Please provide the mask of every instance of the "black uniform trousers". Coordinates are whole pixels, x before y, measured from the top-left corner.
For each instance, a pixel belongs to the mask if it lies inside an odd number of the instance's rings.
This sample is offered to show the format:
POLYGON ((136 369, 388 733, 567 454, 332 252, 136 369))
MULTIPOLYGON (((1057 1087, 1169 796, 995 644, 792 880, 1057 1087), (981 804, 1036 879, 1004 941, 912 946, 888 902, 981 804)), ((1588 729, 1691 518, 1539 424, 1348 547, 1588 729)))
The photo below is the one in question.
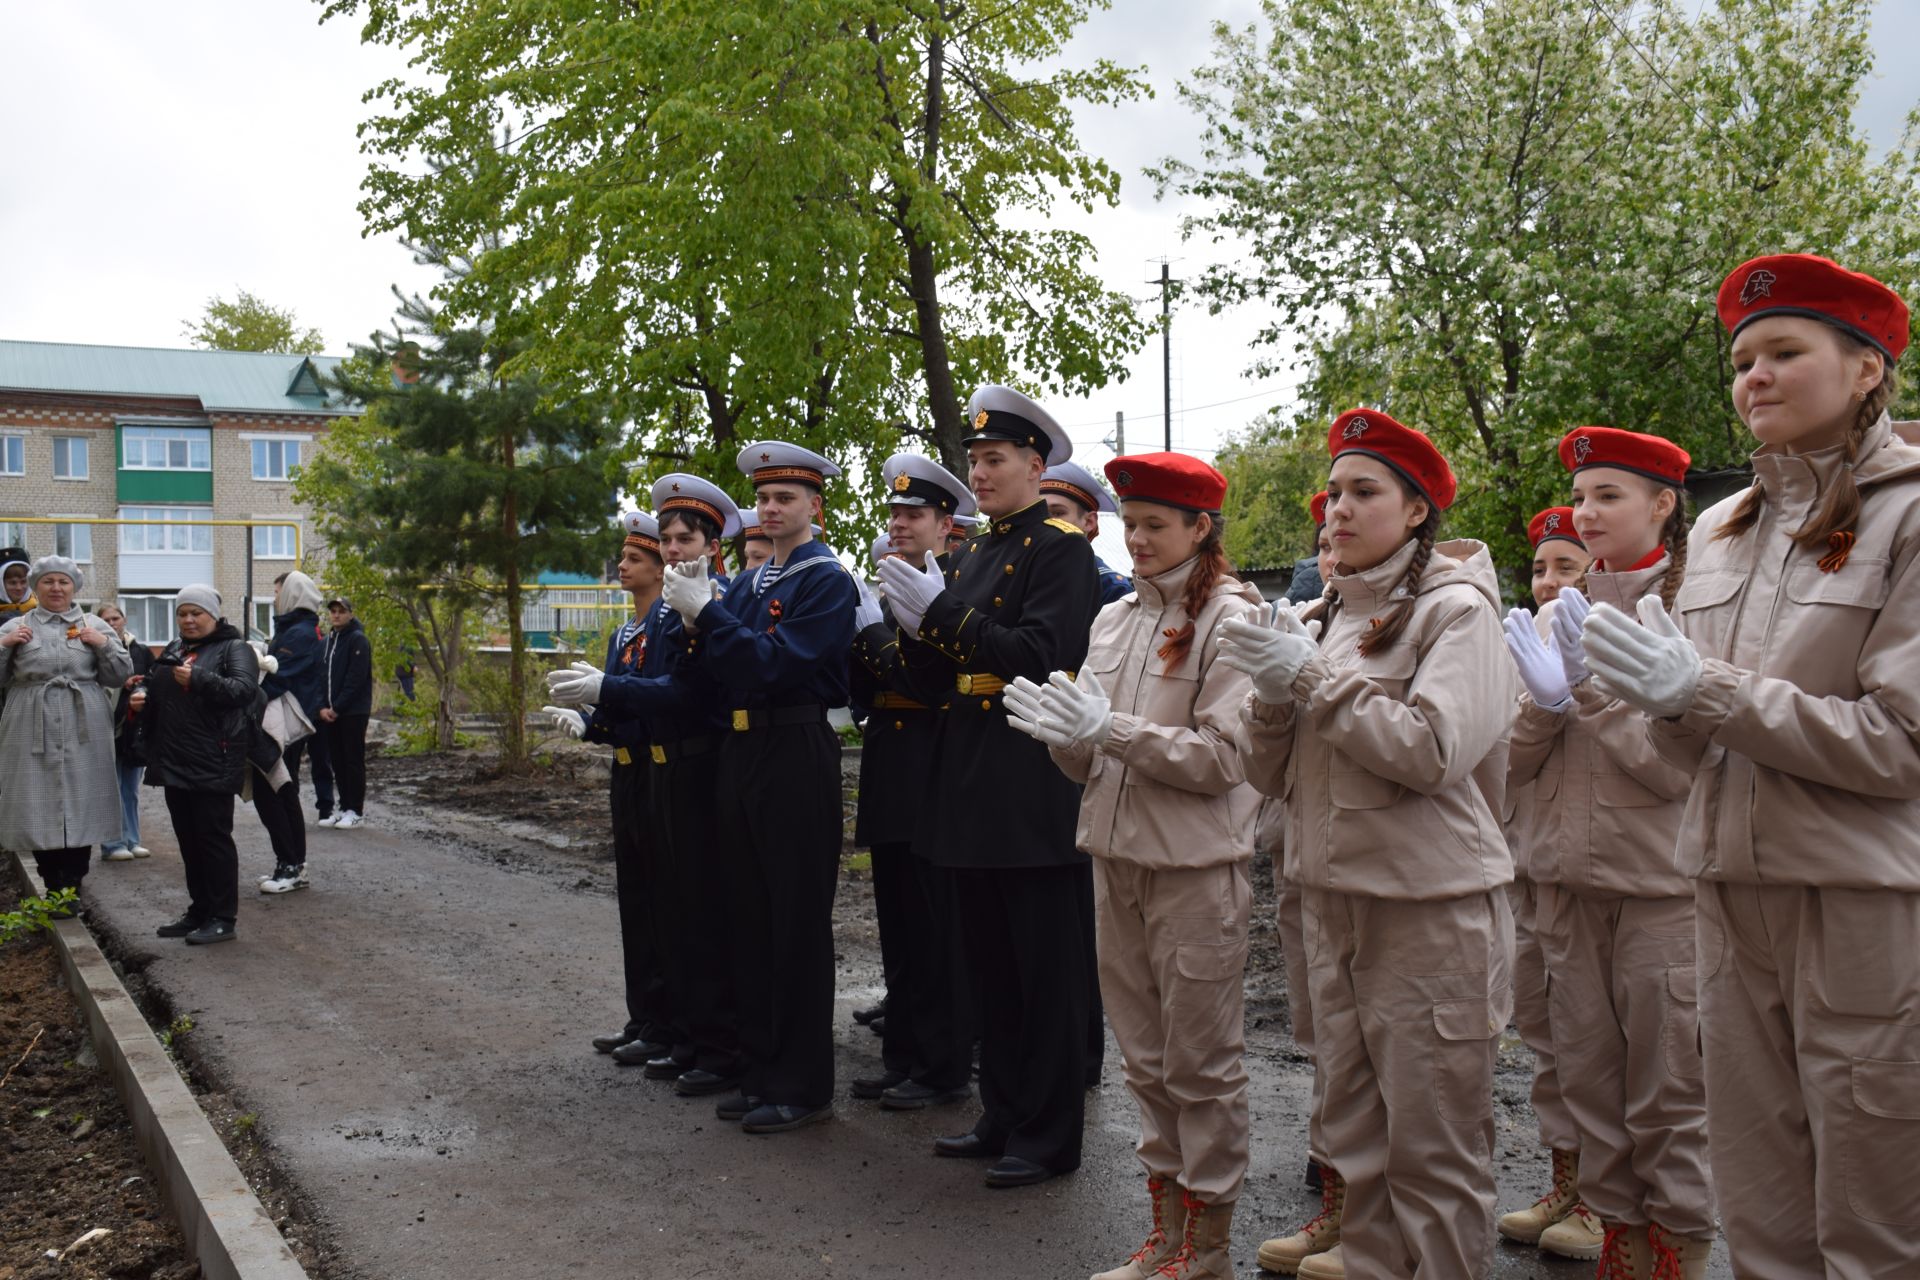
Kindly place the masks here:
POLYGON ((338 788, 339 807, 343 810, 364 815, 366 784, 366 736, 370 719, 369 715, 342 715, 327 726, 327 751, 338 788))
POLYGON ((1085 865, 1076 891, 1081 903, 1082 952, 1088 977, 1088 1010, 1086 1059, 1084 1065, 1084 1081, 1089 1088, 1097 1084, 1101 1078, 1106 1040, 1103 1005, 1099 989, 1096 938, 1096 923, 1092 867, 1090 858, 1085 865))
POLYGON ((1088 875, 1087 863, 1015 868, 957 868, 949 871, 980 1023, 982 1116, 973 1130, 992 1151, 1019 1156, 1060 1173, 1080 1164, 1084 1111, 1089 987, 1084 946, 1081 880, 1088 875))
POLYGON ((883 846, 897 851, 903 881, 896 926, 899 973, 889 984, 889 1000, 883 1039, 883 1059, 889 1070, 898 1070, 928 1088, 946 1091, 963 1088, 970 1082, 975 1029, 966 964, 961 953, 951 875, 900 846, 883 846))
POLYGON ((230 793, 166 787, 163 791, 182 859, 189 896, 188 916, 203 923, 213 920, 237 920, 238 890, 238 857, 232 834, 235 796, 230 793))
POLYGON ((685 1039, 674 1051, 685 1064, 727 1078, 738 1074, 742 1066, 733 974, 732 922, 724 869, 715 849, 715 775, 719 738, 713 737, 663 745, 664 761, 648 763, 652 835, 662 882, 652 898, 656 935, 664 950, 677 1027, 685 1039))
POLYGON ((833 1007, 835 983, 832 917, 843 831, 839 741, 822 716, 817 721, 728 733, 721 748, 717 775, 718 851, 726 871, 727 898, 734 911, 733 952, 741 1044, 745 1060, 742 1091, 767 1103, 809 1107, 826 1106, 833 1098, 833 1007))
POLYGON ((659 878, 649 813, 649 781, 644 763, 637 757, 629 764, 613 763, 610 791, 617 901, 620 920, 627 1019, 625 1034, 670 1045, 682 1038, 675 1024, 659 936, 654 931, 650 898, 656 894, 659 878))
POLYGON ((33 851, 36 869, 48 894, 64 889, 79 890, 90 865, 91 845, 40 850, 33 851))
POLYGON ((912 1074, 911 1014, 907 991, 910 980, 906 964, 907 930, 912 929, 914 884, 911 849, 906 843, 874 842, 869 849, 876 924, 879 935, 886 1016, 883 1023, 882 1062, 888 1071, 912 1074), (897 1012, 906 1014, 905 1019, 896 1019, 897 1012))

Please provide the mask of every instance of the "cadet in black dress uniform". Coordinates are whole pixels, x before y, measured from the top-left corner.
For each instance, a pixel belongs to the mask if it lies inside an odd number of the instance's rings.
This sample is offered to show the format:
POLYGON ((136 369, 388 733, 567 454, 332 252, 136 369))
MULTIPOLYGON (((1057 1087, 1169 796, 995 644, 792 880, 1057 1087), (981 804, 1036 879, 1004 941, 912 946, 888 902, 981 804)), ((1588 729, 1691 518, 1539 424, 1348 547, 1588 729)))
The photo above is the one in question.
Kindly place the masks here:
MULTIPOLYGON (((1090 472, 1073 462, 1059 462, 1048 467, 1042 478, 1041 487, 1050 515, 1081 527, 1090 543, 1098 536, 1100 514, 1117 514, 1117 505, 1109 492, 1090 472)), ((1113 570, 1096 553, 1094 560, 1101 606, 1113 602, 1133 591, 1132 582, 1128 575, 1113 570)))
MULTIPOLYGON (((866 713, 855 842, 871 849, 875 898, 887 985, 882 1074, 853 1081, 853 1096, 879 1099, 887 1109, 908 1110, 965 1098, 970 1077, 972 1033, 946 882, 912 847, 913 833, 933 778, 932 749, 939 709, 915 698, 911 678, 892 679, 901 651, 890 607, 864 602, 850 673, 853 700, 866 713)), ((890 512, 889 532, 875 548, 922 570, 943 551, 954 513, 971 513, 977 504, 965 484, 938 464, 912 453, 889 457, 882 470, 890 512)))
POLYGON ((847 703, 847 661, 858 594, 856 580, 811 532, 826 478, 840 473, 826 458, 788 443, 751 443, 739 454, 739 466, 754 482, 760 523, 774 549, 773 560, 735 578, 723 597, 714 600, 703 565, 675 565, 663 593, 690 630, 689 656, 679 673, 712 686, 726 714, 724 738, 717 756, 717 854, 726 869, 726 902, 732 911, 734 971, 744 1063, 740 1094, 722 1102, 715 1113, 755 1133, 783 1132, 827 1118, 832 1114, 834 968, 831 911, 838 873, 842 826, 839 739, 827 723, 827 709, 847 703))
POLYGON ((939 1154, 996 1158, 986 1177, 991 1186, 1024 1186, 1076 1168, 1080 1160, 1090 977, 1081 921, 1090 861, 1074 847, 1079 789, 1052 765, 1044 747, 1009 727, 998 694, 1011 679, 1080 668, 1097 604, 1093 551, 1079 527, 1049 517, 1038 487, 1045 463, 1065 459, 1072 445, 1045 410, 1018 392, 988 385, 969 401, 970 485, 990 524, 953 555, 951 571, 924 574, 895 558, 880 566, 881 581, 901 628, 901 671, 924 702, 950 704, 936 731, 933 771, 946 784, 929 789, 914 840, 915 851, 949 872, 980 1021, 982 1116, 970 1134, 935 1141, 939 1154))
POLYGON ((956 514, 952 522, 953 527, 949 534, 946 548, 949 553, 962 547, 978 528, 983 521, 977 514, 969 517, 956 514))

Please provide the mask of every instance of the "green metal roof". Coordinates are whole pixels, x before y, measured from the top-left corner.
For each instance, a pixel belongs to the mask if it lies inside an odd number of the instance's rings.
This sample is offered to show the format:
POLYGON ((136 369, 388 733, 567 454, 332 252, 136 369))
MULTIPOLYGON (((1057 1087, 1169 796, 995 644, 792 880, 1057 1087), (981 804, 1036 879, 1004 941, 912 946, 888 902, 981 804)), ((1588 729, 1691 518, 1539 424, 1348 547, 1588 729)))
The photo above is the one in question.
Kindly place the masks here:
POLYGON ((342 401, 322 390, 321 377, 332 372, 343 360, 335 356, 105 346, 0 340, 0 389, 131 396, 193 397, 208 411, 342 414, 349 411, 342 401))

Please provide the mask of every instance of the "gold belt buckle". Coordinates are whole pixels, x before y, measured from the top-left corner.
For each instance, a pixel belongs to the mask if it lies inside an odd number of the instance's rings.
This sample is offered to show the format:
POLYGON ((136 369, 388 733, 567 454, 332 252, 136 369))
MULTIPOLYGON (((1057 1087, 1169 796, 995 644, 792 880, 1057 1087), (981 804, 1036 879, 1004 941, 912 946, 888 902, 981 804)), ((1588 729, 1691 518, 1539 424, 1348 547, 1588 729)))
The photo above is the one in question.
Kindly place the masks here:
POLYGON ((622 747, 616 749, 615 757, 617 762, 621 765, 628 765, 632 763, 631 755, 627 748, 622 747))
POLYGON ((659 744, 650 744, 649 750, 652 761, 656 764, 664 764, 667 759, 666 753, 663 747, 659 744))
POLYGON ((974 678, 972 673, 959 673, 956 677, 956 687, 958 692, 969 695, 973 693, 973 682, 974 678))
POLYGON ((750 712, 746 709, 737 709, 732 712, 731 728, 737 732, 744 732, 750 729, 750 712))

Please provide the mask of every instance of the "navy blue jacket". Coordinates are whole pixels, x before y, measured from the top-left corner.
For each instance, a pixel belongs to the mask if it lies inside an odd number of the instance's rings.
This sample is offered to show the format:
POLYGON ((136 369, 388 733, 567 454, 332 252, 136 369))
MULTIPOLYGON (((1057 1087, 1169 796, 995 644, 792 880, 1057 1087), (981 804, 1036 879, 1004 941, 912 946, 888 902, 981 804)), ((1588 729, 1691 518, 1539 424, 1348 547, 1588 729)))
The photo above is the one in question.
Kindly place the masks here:
POLYGON ((609 638, 599 703, 588 709, 586 740, 642 752, 653 738, 648 720, 640 709, 619 698, 621 688, 660 677, 669 669, 660 636, 666 618, 675 616, 658 598, 623 646, 621 642, 626 623, 609 638))
POLYGON ((278 662, 278 671, 265 677, 262 686, 269 702, 286 692, 293 694, 310 721, 318 722, 318 712, 325 703, 324 641, 316 612, 309 609, 298 609, 275 618, 275 630, 268 649, 278 662))
POLYGON ((1097 598, 1100 605, 1112 603, 1122 598, 1134 590, 1130 577, 1111 568, 1096 555, 1094 562, 1098 581, 1097 598))
POLYGON ((813 540, 794 550, 773 586, 762 586, 772 562, 732 580, 724 596, 703 608, 691 649, 698 677, 713 682, 722 710, 755 709, 813 703, 835 708, 848 704, 847 656, 855 634, 854 612, 859 597, 855 581, 826 544, 813 540))
POLYGON ((645 722, 646 742, 669 743, 716 733, 723 725, 723 717, 710 685, 676 676, 688 656, 688 636, 680 616, 660 602, 649 640, 644 667, 640 672, 613 674, 610 662, 590 728, 612 725, 645 722))
POLYGON ((323 705, 334 710, 337 716, 370 716, 373 693, 373 653, 370 640, 357 619, 329 632, 324 645, 323 705))

